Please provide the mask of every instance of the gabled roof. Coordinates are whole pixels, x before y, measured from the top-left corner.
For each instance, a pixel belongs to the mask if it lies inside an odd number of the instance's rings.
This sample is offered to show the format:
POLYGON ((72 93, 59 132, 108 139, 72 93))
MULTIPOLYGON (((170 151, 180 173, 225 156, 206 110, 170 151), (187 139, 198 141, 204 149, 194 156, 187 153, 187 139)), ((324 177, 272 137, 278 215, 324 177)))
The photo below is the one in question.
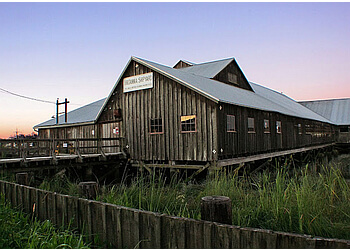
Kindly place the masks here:
POLYGON ((192 66, 196 64, 191 62, 190 62, 186 60, 180 60, 172 67, 174 68, 178 68, 176 66, 181 63, 183 63, 189 66, 192 66))
POLYGON ((106 98, 97 101, 76 109, 72 111, 68 112, 68 120, 66 124, 65 122, 65 118, 64 114, 59 116, 59 122, 60 123, 56 124, 56 118, 54 118, 34 126, 34 129, 40 128, 51 127, 67 125, 78 124, 84 124, 93 123, 97 120, 97 116, 106 98))
POLYGON ((62 126, 76 124, 88 124, 95 123, 99 118, 118 84, 122 84, 122 78, 131 61, 135 61, 181 84, 211 100, 217 103, 221 102, 266 111, 271 111, 291 116, 331 123, 331 121, 307 108, 290 98, 282 94, 254 83, 249 82, 254 92, 233 86, 210 78, 215 76, 231 62, 235 59, 232 58, 200 64, 184 68, 177 69, 132 56, 123 70, 108 97, 74 110, 68 113, 68 122, 64 123, 64 115, 59 116, 59 125, 56 124, 56 119, 52 119, 37 125, 33 128, 40 128, 62 126))
POLYGON ((350 98, 346 98, 342 99, 336 99, 324 100, 306 101, 298 102, 301 104, 317 113, 331 121, 333 123, 337 125, 350 125, 350 98))
POLYGON ((198 64, 196 64, 190 67, 188 67, 177 69, 188 73, 189 73, 201 76, 208 78, 213 78, 220 72, 230 63, 236 59, 232 58, 229 58, 227 59, 219 60, 215 61, 198 64))
POLYGON ((175 80, 184 85, 208 98, 216 102, 222 102, 256 109, 275 112, 287 115, 330 123, 330 121, 300 104, 292 99, 282 94, 272 90, 250 82, 251 85, 255 93, 251 91, 243 89, 211 79, 201 76, 186 72, 182 69, 176 69, 139 58, 133 57, 132 59, 175 80))

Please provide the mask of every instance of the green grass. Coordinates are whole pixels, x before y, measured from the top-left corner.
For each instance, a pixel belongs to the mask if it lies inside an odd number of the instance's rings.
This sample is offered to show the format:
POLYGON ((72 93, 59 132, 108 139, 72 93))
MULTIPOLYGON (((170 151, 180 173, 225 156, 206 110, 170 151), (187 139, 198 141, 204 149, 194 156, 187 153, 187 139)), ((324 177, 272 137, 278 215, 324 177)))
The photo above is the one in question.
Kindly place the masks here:
MULTIPOLYGON (((292 168, 293 164, 286 162, 282 165, 253 175, 239 174, 238 168, 234 171, 220 171, 208 176, 205 181, 198 183, 184 182, 176 175, 167 178, 161 170, 153 174, 146 174, 141 171, 129 184, 123 183, 111 186, 102 186, 97 199, 105 202, 133 208, 189 218, 200 219, 200 201, 202 196, 219 195, 231 197, 232 203, 233 224, 238 226, 260 228, 325 237, 345 239, 350 240, 350 184, 346 182, 338 166, 329 165, 325 167, 318 167, 319 172, 314 172, 315 167, 292 168)), ((71 195, 78 195, 78 187, 76 183, 70 183, 66 177, 62 176, 43 182, 40 188, 71 195)))
POLYGON ((62 229, 64 228, 56 229, 49 220, 42 222, 40 222, 20 212, 13 209, 4 201, 4 197, 0 195, 0 248, 22 248, 20 249, 29 248, 89 248, 89 244, 85 243, 82 236, 75 233, 69 229, 62 229))
POLYGON ((225 174, 219 173, 213 179, 208 181, 200 196, 213 195, 224 195, 232 198, 233 212, 233 224, 240 226, 261 228, 327 237, 350 239, 350 190, 349 185, 341 175, 340 171, 332 167, 323 169, 321 173, 310 173, 307 167, 303 170, 288 172, 286 168, 280 168, 273 172, 265 172, 254 177, 243 176, 239 177, 233 173, 229 173, 225 174))
POLYGON ((128 186, 123 184, 110 187, 104 187, 98 199, 106 202, 129 207, 191 218, 200 219, 200 199, 205 196, 216 195, 229 196, 232 201, 233 224, 239 226, 260 228, 318 236, 335 238, 350 239, 350 187, 337 168, 330 167, 322 169, 321 173, 312 173, 307 167, 302 170, 290 170, 285 166, 272 171, 265 171, 254 176, 238 176, 237 171, 229 172, 217 172, 203 183, 199 184, 187 184, 178 180, 178 178, 172 178, 168 184, 162 174, 145 176, 141 174, 128 186))

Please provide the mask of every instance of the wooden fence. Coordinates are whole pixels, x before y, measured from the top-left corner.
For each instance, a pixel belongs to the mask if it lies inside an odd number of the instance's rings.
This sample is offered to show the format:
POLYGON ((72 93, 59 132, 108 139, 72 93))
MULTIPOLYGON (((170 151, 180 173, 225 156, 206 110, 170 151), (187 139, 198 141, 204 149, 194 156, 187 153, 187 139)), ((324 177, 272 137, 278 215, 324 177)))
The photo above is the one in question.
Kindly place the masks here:
POLYGON ((60 194, 4 181, 0 181, 0 193, 4 194, 7 201, 11 202, 12 206, 20 208, 25 212, 35 216, 41 220, 49 220, 58 225, 68 225, 69 221, 80 231, 88 234, 95 243, 103 243, 105 247, 126 248, 350 248, 350 241, 317 237, 259 229, 238 227, 211 222, 177 217, 134 209, 60 194))
POLYGON ((77 138, 75 139, 0 139, 0 158, 13 158, 17 157, 22 158, 44 156, 49 156, 63 154, 89 154, 93 153, 97 154, 102 152, 106 153, 110 153, 121 152, 123 148, 124 143, 124 138, 77 138))

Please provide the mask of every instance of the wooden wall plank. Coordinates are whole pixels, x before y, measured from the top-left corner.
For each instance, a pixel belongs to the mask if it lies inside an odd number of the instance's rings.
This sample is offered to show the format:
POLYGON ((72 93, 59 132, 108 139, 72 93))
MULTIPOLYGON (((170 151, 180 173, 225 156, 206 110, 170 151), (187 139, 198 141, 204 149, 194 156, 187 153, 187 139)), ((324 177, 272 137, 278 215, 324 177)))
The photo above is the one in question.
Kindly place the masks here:
POLYGON ((106 219, 106 204, 101 202, 93 201, 91 203, 91 220, 92 224, 91 229, 92 233, 94 236, 94 243, 97 245, 106 247, 106 240, 107 240, 106 236, 107 232, 106 219))
POLYGON ((18 205, 18 201, 17 203, 18 197, 18 186, 19 186, 18 184, 14 184, 12 187, 11 192, 11 197, 10 201, 13 207, 17 207, 18 205))
POLYGON ((204 221, 193 220, 187 219, 186 222, 186 240, 185 245, 186 243, 186 248, 195 249, 201 249, 205 248, 204 242, 206 237, 208 237, 208 235, 204 234, 204 221))
POLYGON ((65 195, 60 194, 56 194, 56 224, 59 226, 66 226, 67 224, 67 206, 66 199, 65 195))
POLYGON ((39 219, 43 221, 47 219, 48 219, 47 208, 47 196, 49 192, 43 190, 39 190, 38 193, 38 204, 37 208, 39 217, 39 219))
POLYGON ((56 193, 51 192, 47 192, 46 202, 47 204, 47 219, 51 221, 53 224, 57 224, 57 217, 56 200, 56 193))
POLYGON ((227 249, 232 248, 231 244, 232 234, 232 230, 230 230, 231 228, 221 224, 215 223, 214 222, 214 226, 212 228, 212 237, 216 240, 212 240, 212 248, 219 249, 227 249))
POLYGON ((79 216, 78 201, 78 197, 68 196, 66 197, 67 211, 67 222, 71 224, 73 228, 79 228, 79 216))
POLYGON ((186 223, 184 219, 179 217, 175 217, 166 215, 161 216, 162 237, 161 248, 169 248, 176 249, 174 248, 183 249, 185 248, 186 234, 185 235, 186 229, 186 223))
POLYGON ((139 212, 138 210, 122 208, 121 211, 122 236, 122 240, 123 248, 138 248, 140 243, 139 238, 139 212))
MULTIPOLYGON (((122 248, 123 244, 122 239, 121 214, 121 208, 118 206, 109 204, 106 208, 106 229, 107 231, 106 238, 112 248, 122 248)), ((124 225, 123 228, 124 230, 124 225)))
POLYGON ((89 200, 80 198, 78 198, 78 209, 79 213, 78 215, 79 223, 78 221, 79 229, 80 229, 82 233, 87 235, 90 241, 93 241, 92 229, 91 212, 91 202, 93 201, 89 200))
POLYGON ((140 221, 139 227, 140 239, 139 237, 140 243, 140 248, 153 249, 157 249, 161 248, 161 219, 160 215, 155 213, 145 211, 141 213, 140 214, 139 223, 140 221))

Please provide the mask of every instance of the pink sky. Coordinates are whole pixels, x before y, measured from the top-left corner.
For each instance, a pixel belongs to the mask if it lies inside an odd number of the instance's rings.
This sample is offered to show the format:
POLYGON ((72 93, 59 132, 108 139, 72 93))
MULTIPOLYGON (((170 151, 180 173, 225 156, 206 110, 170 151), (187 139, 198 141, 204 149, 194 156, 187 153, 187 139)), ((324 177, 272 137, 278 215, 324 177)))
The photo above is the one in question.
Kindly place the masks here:
MULTIPOLYGON (((350 97, 350 28, 350 3, 0 3, 0 88, 19 94, 39 99, 55 102, 57 98, 68 98, 70 110, 108 96, 116 80, 131 56, 136 56, 167 65, 172 66, 181 58, 197 63, 231 57, 235 57, 248 80, 281 92, 296 100, 306 100, 350 97)), ((15 133, 16 129, 25 134, 31 133, 33 126, 49 119, 55 112, 55 105, 25 99, 0 91, 0 138, 6 138, 15 133)))

